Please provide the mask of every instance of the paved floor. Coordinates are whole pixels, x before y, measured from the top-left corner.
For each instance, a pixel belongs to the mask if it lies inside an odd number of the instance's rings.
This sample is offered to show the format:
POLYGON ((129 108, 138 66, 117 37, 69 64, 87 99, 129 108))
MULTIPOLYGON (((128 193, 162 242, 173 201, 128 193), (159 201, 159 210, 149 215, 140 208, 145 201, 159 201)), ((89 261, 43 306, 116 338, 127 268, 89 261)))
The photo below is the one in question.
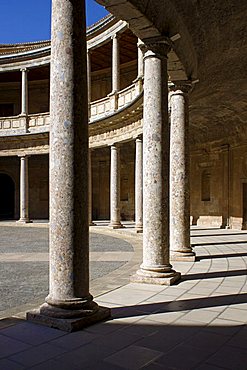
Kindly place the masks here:
MULTIPOLYGON (((182 281, 175 286, 165 287, 127 283, 128 277, 124 276, 123 267, 114 271, 115 280, 119 277, 122 282, 120 286, 97 297, 97 302, 112 308, 112 320, 92 326, 82 331, 70 334, 36 325, 17 319, 6 318, 0 322, 0 369, 7 370, 17 369, 56 370, 97 369, 101 370, 142 369, 156 370, 183 369, 209 370, 224 369, 247 370, 247 233, 227 230, 192 228, 192 240, 198 259, 195 263, 187 262, 174 263, 174 267, 182 273, 182 281)), ((126 275, 136 268, 141 248, 140 237, 134 236, 128 228, 118 234, 125 240, 133 241, 134 250, 133 257, 134 261, 127 262, 126 275)), ((109 277, 107 275, 101 278, 102 282, 109 277)))
MULTIPOLYGON (((33 225, 30 227, 19 226, 14 223, 9 222, 7 227, 3 225, 7 224, 0 223, 0 276, 3 277, 0 282, 0 319, 10 314, 15 314, 38 305, 43 302, 48 292, 48 227, 40 227, 33 225)), ((104 235, 94 232, 90 234, 90 280, 95 281, 94 285, 97 286, 101 282, 104 275, 108 275, 123 266, 132 259, 134 251, 132 245, 124 240, 108 235, 104 235)), ((98 289, 101 294, 102 288, 100 285, 98 289)))

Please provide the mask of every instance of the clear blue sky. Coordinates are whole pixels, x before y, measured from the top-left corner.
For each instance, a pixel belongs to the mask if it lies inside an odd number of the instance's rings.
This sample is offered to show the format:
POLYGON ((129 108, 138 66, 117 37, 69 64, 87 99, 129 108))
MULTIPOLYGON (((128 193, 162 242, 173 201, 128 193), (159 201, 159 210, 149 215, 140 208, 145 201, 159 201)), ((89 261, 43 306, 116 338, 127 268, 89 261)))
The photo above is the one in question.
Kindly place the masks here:
MULTIPOLYGON (((21 42, 45 40, 50 39, 50 28, 51 6, 51 0, 0 0, 0 44, 7 43, 17 43, 21 42)), ((101 18, 105 16, 107 13, 105 9, 93 0, 86 0, 87 12, 87 25, 91 25, 101 18)))

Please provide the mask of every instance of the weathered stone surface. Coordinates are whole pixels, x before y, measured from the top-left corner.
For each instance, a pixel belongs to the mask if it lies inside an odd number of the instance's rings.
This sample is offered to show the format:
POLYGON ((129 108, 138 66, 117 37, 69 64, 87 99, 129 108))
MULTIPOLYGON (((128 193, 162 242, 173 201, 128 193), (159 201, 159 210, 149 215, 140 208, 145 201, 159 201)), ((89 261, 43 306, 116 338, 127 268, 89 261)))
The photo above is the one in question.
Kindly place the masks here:
POLYGON ((111 160, 110 183, 110 222, 109 227, 113 228, 114 229, 118 228, 122 228, 123 226, 120 221, 120 162, 119 147, 116 145, 112 145, 111 148, 111 160))
POLYGON ((27 319, 35 323, 62 330, 67 332, 71 332, 79 330, 87 327, 96 323, 110 318, 110 309, 105 307, 99 307, 98 305, 98 310, 91 312, 86 313, 85 310, 81 310, 81 312, 78 312, 78 318, 60 318, 60 313, 58 313, 58 317, 52 317, 47 315, 47 312, 42 313, 42 307, 38 310, 34 310, 27 313, 27 319))
POLYGON ((175 84, 170 87, 170 241, 171 259, 176 260, 182 260, 191 261, 195 260, 195 256, 190 244, 190 186, 189 163, 189 123, 188 100, 187 94, 190 86, 185 83, 175 84))
POLYGON ((140 233, 143 232, 143 147, 142 138, 140 137, 136 139, 136 152, 135 173, 135 226, 136 232, 140 233))
POLYGON ((168 111, 168 98, 167 81, 164 80, 167 75, 167 53, 169 49, 169 45, 165 42, 160 43, 153 40, 151 44, 147 45, 154 51, 147 50, 144 57, 144 69, 145 73, 144 94, 143 142, 143 262, 136 274, 132 279, 134 281, 148 283, 161 284, 169 284, 179 279, 180 275, 173 271, 169 261, 169 168, 169 134, 168 111))
MULTIPOLYGON (((51 118, 50 141, 50 267, 49 294, 44 305, 40 307, 40 317, 46 316, 46 320, 40 319, 41 321, 59 328, 67 327, 79 328, 82 322, 89 324, 88 315, 98 319, 105 317, 107 313, 98 316, 98 312, 101 312, 97 304, 93 302, 92 297, 89 292, 89 238, 88 215, 88 107, 87 84, 87 66, 85 24, 85 3, 79 0, 73 2, 53 0, 52 5, 52 41, 51 64, 51 118), (67 321, 75 318, 79 321, 75 322, 67 321)), ((37 319, 37 315, 29 314, 28 319, 37 319)))

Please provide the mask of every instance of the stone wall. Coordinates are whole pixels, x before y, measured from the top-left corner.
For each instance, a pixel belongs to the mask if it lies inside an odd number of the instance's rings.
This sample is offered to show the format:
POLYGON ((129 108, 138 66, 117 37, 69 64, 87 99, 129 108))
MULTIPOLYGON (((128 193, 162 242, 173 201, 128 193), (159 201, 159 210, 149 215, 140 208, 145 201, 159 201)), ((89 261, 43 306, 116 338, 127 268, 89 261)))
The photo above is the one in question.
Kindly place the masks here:
POLYGON ((225 145, 206 150, 205 147, 191 155, 191 216, 192 224, 196 224, 200 226, 207 226, 224 227, 229 226, 234 229, 241 229, 247 227, 247 184, 247 155, 247 143, 236 147, 225 145))

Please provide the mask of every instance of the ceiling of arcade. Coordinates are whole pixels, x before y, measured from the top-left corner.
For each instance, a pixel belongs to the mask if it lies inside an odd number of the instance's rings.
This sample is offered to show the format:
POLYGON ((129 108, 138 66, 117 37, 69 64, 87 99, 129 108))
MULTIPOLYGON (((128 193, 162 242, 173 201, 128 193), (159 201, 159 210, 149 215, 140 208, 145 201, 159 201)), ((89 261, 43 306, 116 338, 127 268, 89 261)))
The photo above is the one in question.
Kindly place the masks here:
POLYGON ((130 24, 130 28, 141 38, 163 35, 170 37, 178 33, 182 37, 174 43, 174 47, 187 72, 188 78, 199 79, 199 83, 195 85, 191 95, 190 108, 192 129, 192 143, 207 140, 219 140, 225 137, 236 137, 243 134, 247 135, 247 75, 246 71, 247 61, 247 4, 246 0, 159 0, 95 0, 100 4, 104 5, 111 13, 130 24))

